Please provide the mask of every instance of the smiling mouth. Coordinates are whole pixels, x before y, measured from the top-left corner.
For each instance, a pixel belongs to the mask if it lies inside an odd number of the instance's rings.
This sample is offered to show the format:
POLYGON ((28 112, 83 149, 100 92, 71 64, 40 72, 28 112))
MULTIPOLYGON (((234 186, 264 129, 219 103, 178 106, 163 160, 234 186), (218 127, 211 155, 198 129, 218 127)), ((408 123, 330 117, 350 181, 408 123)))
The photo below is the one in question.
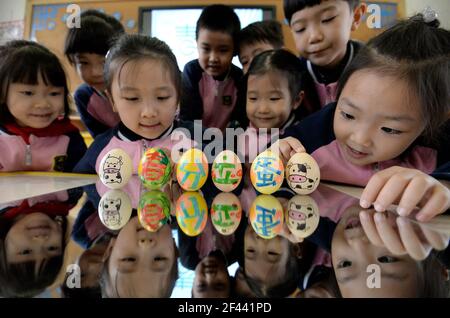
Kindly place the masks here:
POLYGON ((143 124, 139 124, 141 127, 149 129, 155 128, 159 126, 160 125, 158 122, 157 124, 149 125, 143 124))
POLYGON ((368 153, 358 151, 351 147, 347 145, 346 146, 348 152, 351 156, 357 159, 363 158, 369 155, 368 153))
POLYGON ((46 114, 30 114, 30 116, 40 118, 48 118, 52 116, 52 113, 48 113, 46 114))

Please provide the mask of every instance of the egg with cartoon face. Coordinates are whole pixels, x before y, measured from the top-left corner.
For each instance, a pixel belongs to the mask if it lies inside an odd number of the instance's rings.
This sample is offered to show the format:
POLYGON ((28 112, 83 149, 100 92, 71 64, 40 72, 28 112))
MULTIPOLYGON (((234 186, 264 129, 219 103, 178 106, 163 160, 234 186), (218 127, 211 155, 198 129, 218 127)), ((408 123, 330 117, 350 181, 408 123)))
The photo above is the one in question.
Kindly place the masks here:
POLYGON ((289 200, 286 212, 285 213, 285 220, 288 227, 292 234, 298 238, 305 238, 309 236, 314 233, 318 226, 320 219, 320 215, 318 206, 314 199, 309 196, 303 195, 296 195, 289 200))
POLYGON ((233 152, 229 150, 225 150, 220 153, 217 156, 214 160, 211 170, 211 174, 212 180, 216 187, 221 191, 226 192, 230 192, 234 190, 240 183, 242 179, 242 165, 240 160, 237 155, 233 152))
POLYGON ((104 155, 99 164, 98 170, 98 174, 101 181, 105 186, 111 189, 118 189, 122 188, 126 184, 127 184, 132 175, 133 171, 133 165, 132 160, 128 154, 123 150, 119 148, 116 148, 109 151, 104 155))
POLYGON ((131 201, 127 193, 121 190, 115 189, 108 191, 104 193, 100 200, 98 208, 98 213, 100 221, 110 230, 118 230, 125 226, 131 217, 132 211, 131 201))
POLYGON ((296 153, 288 162, 286 169, 286 179, 288 184, 290 188, 298 194, 306 195, 312 193, 318 186, 320 182, 320 171, 319 167, 317 163, 312 156, 306 153, 296 153))

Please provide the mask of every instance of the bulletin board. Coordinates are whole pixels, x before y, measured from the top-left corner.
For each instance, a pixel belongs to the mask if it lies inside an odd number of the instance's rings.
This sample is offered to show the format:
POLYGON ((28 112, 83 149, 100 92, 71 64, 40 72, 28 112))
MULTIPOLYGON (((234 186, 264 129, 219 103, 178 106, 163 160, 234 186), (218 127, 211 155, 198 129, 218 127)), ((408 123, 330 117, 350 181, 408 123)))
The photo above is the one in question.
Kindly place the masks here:
MULTIPOLYGON (((127 33, 137 33, 140 25, 139 12, 141 8, 176 6, 205 6, 219 2, 212 0, 178 0, 164 1, 146 0, 130 0, 126 1, 110 0, 80 0, 71 2, 64 0, 28 0, 27 3, 24 33, 25 38, 35 40, 46 46, 58 55, 63 62, 69 78, 69 85, 72 92, 81 83, 78 77, 63 55, 64 40, 67 32, 66 19, 68 15, 66 9, 69 4, 78 4, 82 10, 91 9, 96 9, 116 17, 124 26, 127 33)), ((374 3, 380 5, 382 13, 382 29, 369 29, 364 20, 358 30, 352 34, 353 38, 364 42, 380 32, 386 27, 405 16, 404 0, 379 0, 375 1, 367 1, 368 4, 374 3)), ((283 0, 227 0, 227 4, 233 6, 253 6, 257 5, 274 7, 276 19, 283 23, 283 29, 286 47, 295 52, 295 47, 289 27, 284 24, 283 0)))

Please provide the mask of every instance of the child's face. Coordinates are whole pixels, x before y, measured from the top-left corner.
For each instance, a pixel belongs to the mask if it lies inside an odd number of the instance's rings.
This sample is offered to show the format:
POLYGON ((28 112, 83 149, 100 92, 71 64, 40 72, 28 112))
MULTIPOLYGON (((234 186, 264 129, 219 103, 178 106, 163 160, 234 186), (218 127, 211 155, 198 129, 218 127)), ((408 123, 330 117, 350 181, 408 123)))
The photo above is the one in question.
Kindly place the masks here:
POLYGON ((202 69, 209 75, 215 77, 225 75, 229 70, 233 56, 234 45, 232 36, 228 33, 201 28, 198 33, 197 46, 199 57, 199 62, 202 69))
POLYGON ((366 165, 396 158, 408 148, 416 138, 420 136, 424 129, 424 124, 416 100, 412 97, 407 85, 404 81, 390 76, 381 76, 369 70, 361 70, 356 72, 351 76, 346 84, 338 101, 334 118, 334 132, 344 157, 347 161, 356 165, 366 165))
POLYGON ((270 72, 262 75, 251 75, 248 77, 247 96, 247 103, 246 107, 247 115, 251 123, 257 128, 280 128, 288 119, 293 109, 296 109, 299 105, 300 101, 297 100, 293 105, 287 78, 278 72, 270 72))
POLYGON ((98 244, 82 253, 77 262, 80 267, 81 273, 81 284, 82 288, 87 288, 98 287, 99 283, 99 280, 103 264, 103 256, 105 251, 107 247, 107 242, 103 242, 105 243, 98 244))
POLYGON ((107 291, 108 294, 115 294, 119 297, 161 297, 165 294, 170 284, 170 272, 173 264, 177 261, 176 256, 174 243, 169 225, 164 225, 158 232, 152 233, 144 229, 140 224, 137 217, 133 217, 120 232, 117 238, 111 241, 110 246, 112 248, 108 263, 108 274, 110 281, 109 285, 112 290, 107 291))
POLYGON ((302 10, 295 12, 292 17, 290 26, 297 49, 301 56, 311 61, 314 65, 331 68, 337 66, 342 60, 346 53, 347 44, 350 39, 350 35, 351 31, 356 29, 361 18, 359 10, 361 6, 354 10, 350 10, 349 5, 346 1, 338 0, 332 0, 328 1, 323 1, 318 5, 310 7, 306 7, 302 10))
POLYGON ((15 223, 10 229, 6 236, 5 240, 6 258, 9 263, 21 263, 35 261, 38 268, 44 260, 57 256, 60 256, 63 252, 62 239, 63 235, 61 225, 56 222, 43 213, 33 213, 24 216, 15 223))
POLYGON ((230 296, 230 280, 226 266, 223 260, 216 256, 211 255, 202 259, 196 267, 193 288, 193 294, 194 298, 224 298, 230 296))
POLYGON ((122 69, 115 74, 112 84, 112 101, 114 109, 117 111, 123 123, 126 127, 142 137, 149 139, 157 138, 168 128, 172 125, 177 108, 178 98, 178 93, 176 89, 170 73, 161 62, 153 59, 146 58, 138 61, 131 61, 125 64, 122 69))
POLYGON ((31 85, 20 83, 11 83, 8 88, 7 103, 9 110, 18 125, 25 127, 38 128, 44 128, 48 126, 59 116, 64 113, 64 87, 47 86, 44 82, 41 74, 38 74, 38 85, 31 85))
POLYGON ((245 233, 244 242, 245 272, 246 276, 258 282, 261 286, 268 287, 274 286, 282 281, 285 274, 285 270, 289 255, 289 241, 278 236, 269 240, 259 237, 255 232, 251 226, 248 226, 245 233))
POLYGON ((399 256, 395 256, 383 247, 378 247, 370 243, 359 221, 359 214, 360 208, 356 205, 347 210, 337 226, 332 239, 332 258, 333 266, 340 291, 344 298, 361 297, 416 297, 418 292, 418 275, 420 263, 415 261, 407 255, 399 256), (375 274, 368 266, 375 263, 380 269, 380 281, 379 288, 369 288, 367 282, 371 282, 375 274))
POLYGON ((248 70, 254 57, 260 53, 271 50, 275 49, 276 48, 269 43, 260 41, 261 42, 257 42, 250 44, 244 44, 240 46, 239 56, 239 60, 242 65, 243 70, 244 74, 247 73, 248 70))
POLYGON ((77 73, 82 80, 87 84, 102 92, 105 90, 105 86, 103 72, 104 68, 105 56, 93 53, 78 53, 74 55, 75 66, 77 73))

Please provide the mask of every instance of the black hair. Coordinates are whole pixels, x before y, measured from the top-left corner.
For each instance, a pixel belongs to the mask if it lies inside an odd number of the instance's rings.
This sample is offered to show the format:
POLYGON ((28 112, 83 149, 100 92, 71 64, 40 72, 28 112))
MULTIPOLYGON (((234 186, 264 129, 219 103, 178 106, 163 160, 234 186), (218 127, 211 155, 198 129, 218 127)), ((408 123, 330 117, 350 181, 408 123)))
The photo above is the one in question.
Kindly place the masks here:
POLYGON ((80 13, 80 28, 70 28, 65 38, 64 53, 71 64, 75 64, 74 55, 78 53, 92 53, 105 56, 115 39, 125 32, 121 23, 113 17, 96 10, 88 10, 80 13))
POLYGON ((241 30, 238 34, 238 40, 237 40, 239 48, 244 45, 251 45, 259 42, 263 42, 267 43, 271 45, 276 49, 281 49, 284 45, 284 38, 281 25, 279 21, 273 20, 265 20, 252 23, 247 26, 241 30))
POLYGON ((426 141, 431 143, 439 139, 440 132, 447 122, 450 111, 450 31, 440 28, 437 20, 426 23, 422 14, 418 14, 408 19, 401 21, 369 41, 366 47, 362 49, 342 75, 339 81, 337 95, 338 100, 344 87, 349 79, 355 72, 363 70, 373 71, 384 76, 390 76, 406 81, 410 89, 410 93, 420 106, 420 111, 425 121, 425 128, 423 136, 426 141))
POLYGON ((2 80, 0 88, 0 123, 15 121, 9 110, 7 104, 7 97, 10 84, 15 83, 21 83, 31 85, 37 85, 39 76, 41 75, 45 85, 50 85, 64 88, 64 109, 65 117, 69 116, 69 90, 67 85, 66 74, 62 65, 57 56, 45 47, 35 42, 23 40, 14 40, 7 43, 0 48, 0 52, 3 56, 0 60, 0 79, 2 80))
MULTIPOLYGON (((313 7, 313 6, 321 4, 324 0, 284 0, 283 3, 284 14, 286 19, 289 25, 291 22, 292 16, 297 12, 302 10, 307 7, 313 7)), ((346 2, 349 4, 350 10, 352 10, 359 4, 359 0, 341 0, 346 2)))
POLYGON ((234 53, 236 54, 238 50, 237 42, 236 42, 241 26, 239 18, 232 8, 226 5, 220 4, 214 4, 204 8, 196 24, 196 29, 195 33, 197 41, 200 29, 207 29, 213 31, 218 31, 223 32, 228 34, 232 37, 234 45, 234 53))
POLYGON ((0 297, 12 298, 21 297, 33 297, 41 293, 54 282, 58 275, 63 263, 65 244, 65 235, 67 228, 67 217, 62 217, 62 250, 61 255, 55 256, 47 259, 40 264, 39 268, 36 268, 36 262, 32 261, 17 263, 8 263, 6 257, 5 239, 9 231, 15 222, 13 219, 0 218, 0 297))
POLYGON ((126 34, 121 36, 110 50, 107 56, 104 69, 104 75, 107 91, 112 95, 111 89, 112 85, 112 81, 117 71, 120 79, 120 73, 125 64, 131 61, 143 60, 147 58, 156 60, 162 62, 167 69, 168 69, 172 79, 179 99, 181 90, 181 73, 178 67, 176 58, 169 46, 164 42, 155 37, 151 37, 137 34, 130 35, 126 34))
POLYGON ((299 59, 292 53, 284 49, 280 49, 276 50, 271 50, 260 53, 253 59, 246 75, 246 76, 255 75, 261 75, 270 72, 277 72, 281 73, 283 77, 287 78, 289 89, 291 95, 292 103, 297 99, 299 94, 303 89, 303 78, 302 65, 299 59))

